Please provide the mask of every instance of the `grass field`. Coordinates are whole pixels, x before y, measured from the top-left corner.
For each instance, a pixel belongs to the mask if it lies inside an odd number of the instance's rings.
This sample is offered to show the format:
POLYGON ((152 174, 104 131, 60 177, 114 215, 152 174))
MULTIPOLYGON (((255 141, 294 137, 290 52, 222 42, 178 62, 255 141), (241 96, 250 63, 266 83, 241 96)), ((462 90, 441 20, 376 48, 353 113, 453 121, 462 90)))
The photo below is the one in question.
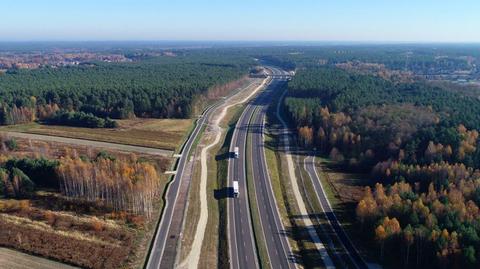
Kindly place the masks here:
POLYGON ((82 139, 131 145, 157 148, 171 150, 176 150, 184 139, 192 127, 193 119, 132 119, 130 120, 118 120, 119 127, 114 129, 70 127, 66 126, 45 125, 34 123, 18 125, 4 126, 0 127, 0 131, 20 132, 82 139))

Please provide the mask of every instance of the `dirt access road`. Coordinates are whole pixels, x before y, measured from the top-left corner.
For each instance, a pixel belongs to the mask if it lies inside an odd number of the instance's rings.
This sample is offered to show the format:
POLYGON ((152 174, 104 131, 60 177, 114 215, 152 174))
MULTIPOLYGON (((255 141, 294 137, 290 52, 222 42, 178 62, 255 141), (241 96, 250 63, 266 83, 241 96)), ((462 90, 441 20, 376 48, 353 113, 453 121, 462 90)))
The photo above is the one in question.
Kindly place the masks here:
POLYGON ((172 157, 173 151, 154 148, 121 144, 89 140, 70 138, 54 136, 34 134, 27 133, 9 132, 0 132, 6 136, 27 139, 38 140, 52 142, 56 142, 83 146, 116 150, 124 152, 133 152, 153 155, 157 155, 167 157, 172 157))
POLYGON ((35 256, 22 253, 22 252, 12 250, 5 248, 0 248, 0 268, 19 269, 27 269, 31 268, 42 269, 73 269, 78 268, 71 266, 67 265, 57 262, 35 256))

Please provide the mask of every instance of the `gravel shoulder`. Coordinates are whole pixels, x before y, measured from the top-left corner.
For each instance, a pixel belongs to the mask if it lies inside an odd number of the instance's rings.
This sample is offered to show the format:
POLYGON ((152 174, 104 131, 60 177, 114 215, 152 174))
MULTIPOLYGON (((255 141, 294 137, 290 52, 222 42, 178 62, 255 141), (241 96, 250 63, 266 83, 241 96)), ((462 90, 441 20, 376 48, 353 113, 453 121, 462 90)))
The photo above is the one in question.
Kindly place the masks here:
POLYGON ((200 199, 200 214, 195 233, 194 239, 189 254, 181 263, 179 267, 182 268, 197 268, 201 255, 203 242, 208 221, 208 204, 207 191, 208 169, 208 157, 210 153, 210 149, 218 144, 223 136, 224 132, 223 128, 221 128, 221 124, 229 108, 244 103, 254 96, 265 84, 266 79, 258 86, 231 97, 231 101, 217 108, 204 134, 205 143, 201 150, 200 160, 201 162, 201 171, 199 197, 200 199))

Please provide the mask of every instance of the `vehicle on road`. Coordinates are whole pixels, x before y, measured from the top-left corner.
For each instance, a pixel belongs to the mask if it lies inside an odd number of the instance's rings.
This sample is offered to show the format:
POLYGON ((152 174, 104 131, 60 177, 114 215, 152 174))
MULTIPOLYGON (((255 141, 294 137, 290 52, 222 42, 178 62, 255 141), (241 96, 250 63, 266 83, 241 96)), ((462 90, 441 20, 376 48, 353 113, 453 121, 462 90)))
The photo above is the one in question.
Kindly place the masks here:
POLYGON ((233 181, 233 194, 234 198, 237 198, 239 194, 239 186, 238 181, 233 181))
POLYGON ((236 147, 234 149, 234 158, 237 158, 238 160, 239 156, 239 149, 240 148, 236 147))

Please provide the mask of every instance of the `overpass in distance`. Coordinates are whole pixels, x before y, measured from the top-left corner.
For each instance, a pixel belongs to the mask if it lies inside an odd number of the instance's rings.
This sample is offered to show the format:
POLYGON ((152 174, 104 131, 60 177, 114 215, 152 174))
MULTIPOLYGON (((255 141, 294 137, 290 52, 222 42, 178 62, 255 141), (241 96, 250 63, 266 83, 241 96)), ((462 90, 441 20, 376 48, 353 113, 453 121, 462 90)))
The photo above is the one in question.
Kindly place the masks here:
POLYGON ((265 78, 269 77, 273 79, 286 80, 292 80, 290 79, 294 76, 290 74, 282 73, 284 74, 250 74, 250 77, 255 78, 265 78))

